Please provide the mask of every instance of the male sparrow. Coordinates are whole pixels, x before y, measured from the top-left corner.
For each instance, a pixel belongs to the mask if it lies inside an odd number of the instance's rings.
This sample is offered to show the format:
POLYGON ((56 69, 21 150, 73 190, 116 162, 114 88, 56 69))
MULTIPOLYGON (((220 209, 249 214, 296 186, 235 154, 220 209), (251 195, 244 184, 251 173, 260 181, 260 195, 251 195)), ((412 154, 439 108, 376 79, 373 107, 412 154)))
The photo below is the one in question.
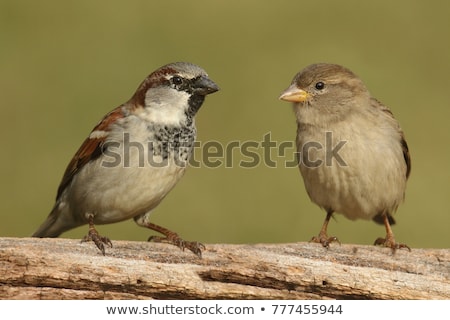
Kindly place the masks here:
POLYGON ((190 63, 180 62, 166 65, 153 72, 143 81, 129 101, 109 112, 94 128, 68 165, 57 192, 56 202, 53 209, 46 220, 32 236, 37 237, 57 237, 63 232, 85 224, 89 224, 89 230, 83 241, 92 240, 105 255, 104 244, 113 245, 107 237, 100 236, 93 224, 113 223, 133 218, 137 224, 161 233, 164 237, 154 236, 147 239, 151 241, 171 243, 183 249, 187 248, 201 257, 201 251, 204 247, 201 243, 184 241, 174 232, 150 222, 150 213, 163 199, 183 175, 192 152, 196 135, 194 117, 204 101, 206 95, 216 92, 219 88, 200 67, 190 63))
POLYGON ((407 179, 410 173, 411 163, 408 147, 401 129, 390 109, 371 96, 364 84, 354 73, 339 65, 322 63, 308 66, 297 74, 288 88, 281 95, 279 99, 292 102, 297 121, 297 132, 296 143, 299 156, 299 166, 307 192, 311 200, 327 212, 326 218, 318 237, 313 237, 312 242, 317 242, 328 248, 330 243, 339 239, 327 236, 327 225, 334 212, 340 213, 352 220, 359 218, 372 220, 386 226, 386 237, 376 239, 375 244, 390 247, 394 251, 399 248, 410 248, 406 245, 396 242, 391 227, 395 222, 392 215, 404 198, 407 179))

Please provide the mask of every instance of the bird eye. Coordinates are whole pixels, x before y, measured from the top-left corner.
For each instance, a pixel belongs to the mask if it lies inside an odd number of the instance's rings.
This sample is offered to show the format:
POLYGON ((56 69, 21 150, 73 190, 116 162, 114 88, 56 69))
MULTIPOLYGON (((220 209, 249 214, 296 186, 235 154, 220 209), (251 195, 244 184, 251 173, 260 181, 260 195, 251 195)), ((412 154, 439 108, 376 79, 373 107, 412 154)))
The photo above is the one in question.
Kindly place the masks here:
POLYGON ((182 84, 183 83, 183 79, 181 77, 177 76, 173 76, 171 79, 173 84, 178 85, 182 84))
POLYGON ((315 88, 318 90, 320 90, 324 89, 325 85, 323 82, 320 81, 315 84, 315 88))

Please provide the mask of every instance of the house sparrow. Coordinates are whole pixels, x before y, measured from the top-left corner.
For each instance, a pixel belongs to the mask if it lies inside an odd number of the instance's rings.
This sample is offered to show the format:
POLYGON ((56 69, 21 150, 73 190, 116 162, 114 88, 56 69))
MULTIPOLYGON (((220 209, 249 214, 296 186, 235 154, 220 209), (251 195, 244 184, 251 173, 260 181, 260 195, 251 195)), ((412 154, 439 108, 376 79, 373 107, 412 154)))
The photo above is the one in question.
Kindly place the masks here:
POLYGON ((308 66, 295 76, 290 86, 281 95, 279 99, 292 102, 297 121, 297 132, 296 143, 299 156, 299 166, 307 192, 311 200, 327 212, 326 218, 318 237, 313 237, 312 242, 317 242, 328 248, 330 243, 339 239, 327 236, 327 226, 334 212, 340 213, 352 220, 359 218, 364 219, 371 219, 386 226, 386 237, 376 239, 375 244, 390 247, 394 251, 399 248, 406 248, 410 250, 408 246, 396 242, 391 227, 395 222, 392 215, 404 198, 406 184, 411 168, 411 162, 407 144, 402 130, 390 111, 387 107, 371 96, 364 84, 354 73, 339 65, 322 63, 308 66))
POLYGON ((32 236, 37 237, 57 237, 63 232, 85 224, 89 224, 89 230, 83 241, 92 240, 105 255, 105 244, 112 246, 111 240, 98 234, 94 225, 113 223, 133 218, 137 224, 161 233, 165 237, 153 236, 148 241, 164 242, 174 244, 182 249, 187 248, 200 257, 204 247, 201 243, 182 240, 176 233, 150 222, 150 213, 163 199, 183 175, 192 152, 196 135, 194 117, 204 102, 205 96, 219 90, 218 86, 211 80, 203 69, 193 64, 181 62, 166 65, 151 73, 141 84, 130 100, 108 113, 94 128, 68 165, 58 190, 55 206, 46 220, 32 236))

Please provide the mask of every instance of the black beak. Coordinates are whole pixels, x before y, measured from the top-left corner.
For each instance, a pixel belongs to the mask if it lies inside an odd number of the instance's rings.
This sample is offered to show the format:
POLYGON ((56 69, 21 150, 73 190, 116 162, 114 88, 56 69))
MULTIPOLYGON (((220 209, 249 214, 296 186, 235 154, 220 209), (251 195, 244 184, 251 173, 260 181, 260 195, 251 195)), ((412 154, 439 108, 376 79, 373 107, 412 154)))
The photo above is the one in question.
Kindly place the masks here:
POLYGON ((219 90, 219 88, 216 83, 212 81, 212 80, 205 76, 201 76, 197 78, 192 82, 192 88, 194 93, 200 95, 205 96, 209 94, 213 93, 219 90))

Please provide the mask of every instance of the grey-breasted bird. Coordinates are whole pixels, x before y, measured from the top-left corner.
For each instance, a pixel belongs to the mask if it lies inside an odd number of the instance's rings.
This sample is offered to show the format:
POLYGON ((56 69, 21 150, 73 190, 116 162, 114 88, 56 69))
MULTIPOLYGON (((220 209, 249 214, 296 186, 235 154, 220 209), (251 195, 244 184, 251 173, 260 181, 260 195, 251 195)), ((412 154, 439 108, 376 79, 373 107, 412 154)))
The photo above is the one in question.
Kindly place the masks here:
POLYGON ((112 245, 108 238, 99 235, 94 225, 113 223, 133 218, 137 224, 162 233, 164 237, 150 237, 149 240, 174 244, 182 249, 187 248, 199 256, 204 247, 201 243, 182 240, 176 233, 150 222, 150 214, 176 184, 183 175, 192 152, 196 136, 195 115, 202 105, 206 96, 219 90, 218 86, 211 80, 203 69, 191 63, 178 62, 163 66, 149 75, 141 84, 130 100, 111 111, 96 125, 68 165, 58 189, 55 205, 48 217, 33 235, 35 237, 57 237, 63 232, 85 224, 89 224, 89 231, 84 240, 92 240, 101 251, 105 253, 104 244, 112 245))
POLYGON ((279 99, 292 102, 297 121, 297 132, 296 143, 299 156, 299 166, 307 192, 311 200, 328 213, 318 236, 313 237, 312 241, 320 243, 327 248, 332 241, 338 241, 336 237, 328 237, 327 226, 334 212, 340 213, 350 219, 371 219, 386 226, 386 237, 376 239, 375 244, 383 245, 392 249, 405 248, 410 249, 407 245, 396 242, 391 227, 395 223, 392 215, 404 199, 406 184, 411 168, 411 162, 407 144, 402 130, 389 108, 373 98, 359 77, 345 67, 334 64, 321 63, 307 66, 295 76, 290 86, 281 95, 279 99), (338 150, 330 150, 329 146, 339 146, 338 150))

